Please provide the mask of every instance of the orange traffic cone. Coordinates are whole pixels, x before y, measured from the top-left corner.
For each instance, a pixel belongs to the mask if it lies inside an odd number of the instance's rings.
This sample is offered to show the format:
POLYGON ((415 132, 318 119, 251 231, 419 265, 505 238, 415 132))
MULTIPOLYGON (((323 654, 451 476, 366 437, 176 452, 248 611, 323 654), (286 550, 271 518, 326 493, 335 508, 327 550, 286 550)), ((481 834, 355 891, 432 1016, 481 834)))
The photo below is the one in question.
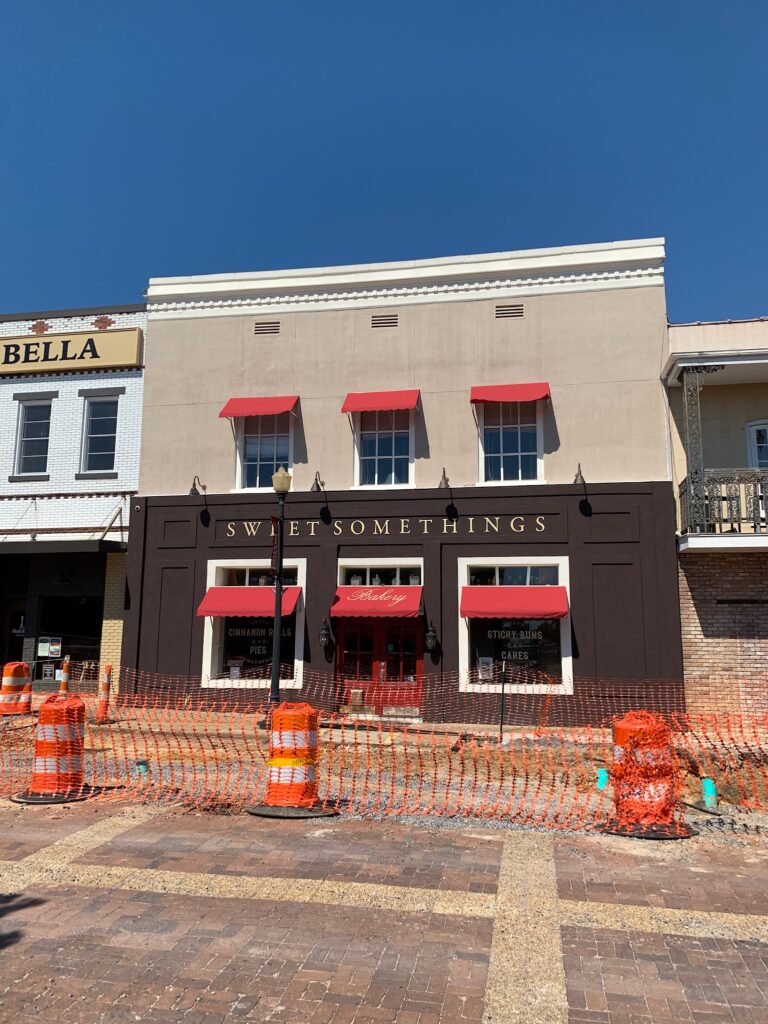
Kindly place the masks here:
POLYGON ((59 693, 69 693, 70 665, 70 656, 66 655, 63 660, 62 667, 60 671, 61 679, 60 677, 59 693))
POLYGON ((98 725, 109 724, 110 720, 109 715, 109 704, 112 670, 112 666, 107 664, 104 669, 104 678, 99 680, 98 689, 98 699, 96 717, 96 721, 98 725))
POLYGON ((0 716, 7 715, 17 715, 32 714, 32 687, 29 666, 23 662, 12 662, 5 665, 3 670, 2 687, 0 694, 0 716))

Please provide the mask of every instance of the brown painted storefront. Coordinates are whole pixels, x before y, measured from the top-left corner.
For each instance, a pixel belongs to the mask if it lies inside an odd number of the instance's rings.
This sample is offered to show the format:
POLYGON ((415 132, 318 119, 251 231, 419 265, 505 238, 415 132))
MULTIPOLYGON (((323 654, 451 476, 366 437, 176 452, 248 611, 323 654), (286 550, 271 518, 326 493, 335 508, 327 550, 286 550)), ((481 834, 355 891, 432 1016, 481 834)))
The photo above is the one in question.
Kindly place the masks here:
MULTIPOLYGON (((431 681, 422 706, 423 718, 471 720, 475 692, 459 692, 458 676, 468 668, 461 664, 459 639, 460 559, 567 557, 574 695, 557 698, 564 708, 595 687, 595 679, 610 688, 629 680, 663 681, 673 688, 683 679, 675 543, 675 516, 672 487, 667 482, 650 484, 531 486, 374 492, 289 493, 286 504, 285 559, 305 559, 303 661, 305 677, 334 679, 336 662, 319 644, 322 620, 331 618, 338 641, 344 635, 340 620, 329 617, 339 579, 338 564, 347 558, 423 560, 423 613, 419 633, 432 622, 439 638, 437 655, 424 654, 424 678, 431 681)), ((273 494, 244 493, 137 498, 132 509, 123 665, 158 680, 183 679, 196 689, 203 674, 204 619, 195 613, 210 584, 209 561, 270 559, 270 518, 277 510, 273 494)), ((291 699, 301 698, 301 690, 290 690, 291 699)))

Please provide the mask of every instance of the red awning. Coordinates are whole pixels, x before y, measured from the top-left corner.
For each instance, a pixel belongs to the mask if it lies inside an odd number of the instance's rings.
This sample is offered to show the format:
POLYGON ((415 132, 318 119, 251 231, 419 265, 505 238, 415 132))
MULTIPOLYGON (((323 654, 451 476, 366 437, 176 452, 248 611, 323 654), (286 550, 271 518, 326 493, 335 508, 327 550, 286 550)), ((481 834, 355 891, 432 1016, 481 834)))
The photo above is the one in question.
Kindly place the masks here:
POLYGON ((562 586, 466 586, 462 588, 460 612, 464 618, 500 618, 523 619, 562 618, 568 614, 568 598, 566 588, 562 586))
POLYGON ((417 617, 421 612, 422 586, 342 586, 337 588, 335 597, 330 610, 331 617, 417 617))
POLYGON ((536 401, 550 398, 550 391, 549 384, 544 382, 536 383, 500 385, 476 386, 471 387, 470 402, 475 403, 524 402, 536 401))
POLYGON ((346 413, 416 409, 419 403, 420 389, 407 390, 371 392, 361 393, 347 393, 341 412, 346 413))
MULTIPOLYGON (((275 608, 275 587, 255 586, 215 586, 209 588, 197 610, 197 616, 230 617, 273 617, 275 608)), ((302 588, 298 586, 288 586, 283 589, 282 598, 282 615, 289 615, 295 610, 302 588)))
POLYGON ((230 398, 219 414, 219 418, 236 418, 254 416, 277 415, 293 410, 299 398, 298 394, 283 396, 230 398))

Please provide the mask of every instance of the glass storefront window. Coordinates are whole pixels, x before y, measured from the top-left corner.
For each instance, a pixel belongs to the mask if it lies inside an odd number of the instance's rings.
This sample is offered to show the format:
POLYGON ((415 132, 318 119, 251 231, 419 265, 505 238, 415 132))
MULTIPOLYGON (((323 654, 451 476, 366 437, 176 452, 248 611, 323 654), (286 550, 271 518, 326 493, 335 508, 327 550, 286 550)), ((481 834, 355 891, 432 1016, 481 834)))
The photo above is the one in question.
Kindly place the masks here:
POLYGON ((421 585, 422 579, 420 566, 374 566, 365 566, 345 567, 342 571, 343 586, 398 586, 421 585))
MULTIPOLYGON (((232 678, 269 678, 271 670, 273 643, 273 619, 268 617, 249 618, 241 617, 228 617, 221 620, 222 675, 232 678)), ((293 678, 295 653, 296 612, 283 618, 280 645, 281 678, 293 678)))
MULTIPOLYGON (((229 568, 225 570, 224 577, 221 585, 230 586, 274 586, 274 580, 269 569, 265 567, 258 568, 229 568)), ((293 568, 283 568, 283 586, 297 585, 297 570, 293 568)))
POLYGON ((557 566, 514 565, 514 566, 469 567, 469 582, 470 586, 501 585, 505 586, 548 585, 558 586, 559 578, 557 566))
POLYGON ((495 619, 473 619, 469 621, 471 669, 477 673, 478 682, 497 682, 503 676, 508 682, 532 672, 545 673, 557 678, 561 678, 561 659, 560 620, 552 619, 505 620, 495 619))

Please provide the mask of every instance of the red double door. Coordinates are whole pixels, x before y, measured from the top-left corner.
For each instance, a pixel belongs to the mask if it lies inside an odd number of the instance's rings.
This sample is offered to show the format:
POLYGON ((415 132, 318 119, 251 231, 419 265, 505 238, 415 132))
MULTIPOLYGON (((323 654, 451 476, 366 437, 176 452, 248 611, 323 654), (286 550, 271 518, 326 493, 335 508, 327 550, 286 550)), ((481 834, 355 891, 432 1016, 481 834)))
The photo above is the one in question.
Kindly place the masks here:
POLYGON ((374 707, 376 714, 384 714, 386 708, 421 708, 424 628, 422 617, 414 618, 350 618, 339 622, 337 629, 337 670, 340 681, 344 684, 344 703, 350 702, 352 689, 362 690, 364 704, 374 707))

